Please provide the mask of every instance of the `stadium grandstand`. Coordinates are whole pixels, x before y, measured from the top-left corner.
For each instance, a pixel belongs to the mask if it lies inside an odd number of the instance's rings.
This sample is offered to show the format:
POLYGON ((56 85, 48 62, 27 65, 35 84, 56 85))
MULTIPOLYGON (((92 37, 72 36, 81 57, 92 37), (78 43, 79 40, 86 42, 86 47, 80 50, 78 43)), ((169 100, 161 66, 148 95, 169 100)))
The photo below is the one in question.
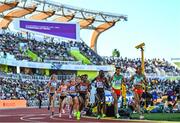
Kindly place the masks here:
POLYGON ((180 68, 180 58, 171 58, 171 61, 176 65, 177 65, 178 68, 180 68))
MULTIPOLYGON (((18 73, 22 73, 22 71, 27 71, 31 73, 40 73, 38 72, 48 75, 54 71, 50 68, 57 69, 60 67, 66 71, 68 64, 83 66, 84 64, 93 65, 94 69, 90 71, 97 71, 98 64, 101 70, 104 64, 106 71, 111 71, 112 67, 105 65, 101 56, 96 53, 97 43, 98 36, 103 32, 108 29, 114 26, 118 22, 122 20, 127 21, 127 16, 125 15, 116 14, 84 9, 62 4, 49 1, 33 0, 12 1, 4 0, 6 1, 1 0, 1 18, 0 22, 1 34, 0 41, 1 39, 1 63, 3 63, 2 67, 3 71, 8 71, 13 69, 13 72, 18 73), (16 29, 17 23, 17 18, 24 18, 28 20, 38 21, 55 22, 77 22, 81 29, 88 29, 93 30, 93 34, 91 37, 91 45, 90 47, 85 44, 81 38, 75 39, 68 40, 61 37, 53 36, 49 36, 48 34, 42 35, 43 34, 38 35, 29 30, 30 31, 25 31, 21 28, 16 29), (31 64, 35 66, 40 63, 42 67, 38 68, 44 70, 38 70, 35 68, 32 72, 32 68, 30 68, 27 64, 31 64), (26 64, 27 65, 22 64, 18 67, 10 61, 14 60, 14 62, 18 62, 22 61, 28 63, 26 64), (46 68, 44 63, 49 64, 46 66, 51 66, 46 68), (66 64, 65 68, 61 67, 66 64), (9 65, 5 64, 9 61, 9 65)), ((74 68, 72 73, 71 71, 70 74, 74 74, 74 71, 78 71, 74 68)), ((79 73, 84 69, 80 69, 79 73)), ((84 70, 89 70, 88 68, 84 70)))
MULTIPOLYGON (((57 74, 58 85, 62 80, 67 81, 75 77, 87 74, 89 81, 93 80, 97 75, 100 70, 105 71, 105 76, 110 79, 115 70, 115 66, 118 66, 122 68, 122 75, 125 76, 127 84, 127 88, 129 87, 128 82, 131 76, 136 73, 136 68, 141 65, 141 58, 135 58, 137 59, 119 57, 101 56, 97 53, 97 44, 99 35, 105 31, 113 27, 117 23, 121 21, 127 21, 127 15, 102 12, 80 8, 50 1, 40 0, 0 0, 0 100, 27 100, 27 106, 38 106, 38 100, 37 95, 42 91, 42 106, 48 106, 48 94, 47 96, 48 89, 43 89, 48 83, 53 73, 57 74), (75 24, 79 25, 80 29, 88 29, 93 31, 90 42, 92 43, 88 46, 81 38, 77 39, 68 39, 62 36, 55 36, 47 34, 41 34, 31 31, 24 30, 20 28, 16 29, 17 22, 22 20, 23 21, 48 23, 75 24)), ((169 90, 173 90, 173 94, 179 98, 178 92, 180 87, 180 69, 178 62, 170 62, 164 59, 153 58, 155 59, 145 59, 145 75, 147 76, 149 93, 157 92, 157 98, 161 100, 159 103, 164 103, 162 97, 166 97, 167 98, 169 90)), ((132 95, 132 91, 127 89, 128 102, 130 102, 132 95)), ((92 96, 95 90, 93 86, 90 101, 94 102, 93 96, 92 96)), ((173 111, 180 111, 180 106, 173 111)), ((168 111, 170 110, 166 107, 163 109, 168 111)), ((113 100, 109 100, 106 98, 108 102, 113 100)))

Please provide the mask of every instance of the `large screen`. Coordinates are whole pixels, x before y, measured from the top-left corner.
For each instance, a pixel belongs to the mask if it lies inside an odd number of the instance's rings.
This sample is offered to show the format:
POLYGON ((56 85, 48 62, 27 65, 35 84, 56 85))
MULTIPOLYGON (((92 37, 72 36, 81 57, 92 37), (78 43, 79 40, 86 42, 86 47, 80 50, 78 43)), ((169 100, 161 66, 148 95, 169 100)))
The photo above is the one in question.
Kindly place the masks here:
POLYGON ((67 39, 74 40, 78 41, 79 39, 79 33, 80 27, 79 29, 79 24, 75 23, 64 22, 62 23, 58 22, 44 21, 38 21, 23 19, 18 19, 15 21, 15 25, 16 29, 17 29, 30 32, 43 34, 46 35, 54 37, 54 36, 57 37, 65 38, 67 39))

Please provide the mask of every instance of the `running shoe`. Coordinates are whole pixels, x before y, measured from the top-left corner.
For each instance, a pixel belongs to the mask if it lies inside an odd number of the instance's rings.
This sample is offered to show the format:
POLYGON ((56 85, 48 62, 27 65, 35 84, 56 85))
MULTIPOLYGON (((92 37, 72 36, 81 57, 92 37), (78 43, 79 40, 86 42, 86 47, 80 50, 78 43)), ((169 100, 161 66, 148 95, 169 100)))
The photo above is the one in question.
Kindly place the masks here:
POLYGON ((115 117, 117 118, 120 118, 120 115, 118 114, 117 113, 115 117))
POLYGON ((140 115, 140 120, 144 119, 144 116, 142 115, 140 115))
POLYGON ((102 118, 106 117, 106 114, 102 114, 102 118))
POLYGON ((77 115, 77 120, 80 120, 81 114, 80 112, 77 112, 76 117, 77 115))
POLYGON ((102 117, 99 115, 98 114, 97 119, 100 119, 102 117))
POLYGON ((62 108, 62 113, 65 114, 65 110, 63 109, 62 108))
POLYGON ((74 117, 77 117, 77 112, 74 112, 74 117))
POLYGON ((72 117, 72 115, 70 113, 69 116, 70 120, 72 117))
POLYGON ((51 115, 50 118, 53 118, 53 115, 51 115))
POLYGON ((59 113, 59 117, 61 117, 61 113, 59 113))
POLYGON ((50 106, 48 106, 48 110, 50 110, 50 106))
POLYGON ((86 115, 86 111, 81 111, 82 116, 83 115, 86 115))

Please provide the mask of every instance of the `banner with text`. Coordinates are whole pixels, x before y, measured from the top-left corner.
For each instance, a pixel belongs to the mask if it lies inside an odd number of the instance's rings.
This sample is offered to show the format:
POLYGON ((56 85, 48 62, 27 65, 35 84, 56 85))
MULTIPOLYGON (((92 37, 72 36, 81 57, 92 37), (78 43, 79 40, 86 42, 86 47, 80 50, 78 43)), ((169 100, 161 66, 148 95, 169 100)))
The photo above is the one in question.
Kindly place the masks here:
POLYGON ((0 100, 0 108, 25 108, 27 105, 26 106, 27 102, 26 100, 0 100))
POLYGON ((78 23, 62 22, 43 21, 38 21, 22 19, 16 19, 15 23, 14 24, 15 29, 20 30, 26 31, 34 33, 38 33, 53 37, 59 37, 68 39, 73 40, 79 41, 79 34, 80 28, 78 23))
POLYGON ((31 68, 47 69, 62 70, 80 70, 95 71, 103 70, 106 71, 113 71, 113 69, 114 67, 110 65, 83 65, 67 64, 55 63, 51 63, 35 62, 24 61, 18 60, 14 60, 10 59, 0 58, 0 64, 2 64, 12 66, 26 67, 31 68))

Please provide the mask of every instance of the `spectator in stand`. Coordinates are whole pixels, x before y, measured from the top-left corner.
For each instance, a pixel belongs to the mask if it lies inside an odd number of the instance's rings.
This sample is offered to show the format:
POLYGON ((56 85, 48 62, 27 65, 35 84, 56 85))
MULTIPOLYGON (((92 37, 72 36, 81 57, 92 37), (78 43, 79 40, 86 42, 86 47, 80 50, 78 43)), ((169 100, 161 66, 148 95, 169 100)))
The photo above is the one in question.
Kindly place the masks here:
POLYGON ((73 42, 75 41, 64 42, 62 41, 56 42, 52 40, 45 39, 44 41, 38 41, 34 39, 30 39, 24 38, 22 37, 21 33, 14 34, 6 33, 2 34, 4 35, 0 35, 0 43, 1 41, 0 47, 4 53, 4 54, 9 53, 12 55, 14 55, 16 59, 21 60, 25 60, 32 61, 26 54, 26 50, 25 52, 20 50, 19 48, 19 44, 22 43, 24 43, 28 45, 27 49, 31 50, 34 53, 40 58, 44 60, 42 61, 49 60, 70 61, 75 61, 75 59, 68 53, 70 48, 73 47, 77 47, 83 55, 84 55, 94 64, 101 64, 103 61, 103 59, 98 55, 83 42, 73 42))
MULTIPOLYGON (((167 61, 164 60, 166 59, 159 60, 161 59, 145 59, 145 72, 148 74, 156 74, 157 77, 158 74, 162 74, 162 73, 170 75, 180 75, 180 69, 177 68, 172 64, 167 61)), ((141 64, 141 60, 139 58, 135 59, 129 59, 125 57, 126 58, 118 57, 103 57, 104 61, 105 64, 114 65, 121 65, 122 69, 123 68, 122 72, 125 73, 127 73, 129 68, 133 70, 138 66, 141 64)))

